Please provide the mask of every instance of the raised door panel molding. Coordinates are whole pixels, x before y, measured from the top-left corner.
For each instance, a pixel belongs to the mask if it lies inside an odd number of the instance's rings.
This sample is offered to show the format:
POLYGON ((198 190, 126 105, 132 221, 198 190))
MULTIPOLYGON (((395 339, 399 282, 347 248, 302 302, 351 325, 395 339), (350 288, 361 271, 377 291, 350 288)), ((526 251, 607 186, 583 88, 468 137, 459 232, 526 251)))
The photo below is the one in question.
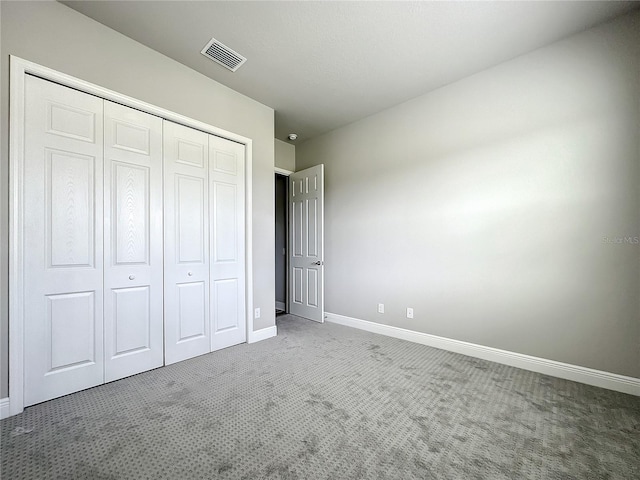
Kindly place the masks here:
POLYGON ((307 274, 306 305, 309 307, 318 308, 318 295, 317 293, 319 288, 318 284, 319 272, 319 268, 311 267, 307 269, 307 274))
POLYGON ((213 195, 214 199, 213 222, 213 235, 214 239, 213 254, 215 263, 226 262, 234 262, 238 261, 239 248, 238 247, 238 220, 237 189, 236 185, 220 182, 213 182, 213 195))
POLYGON ((194 283, 177 284, 178 310, 178 343, 202 338, 206 336, 208 332, 206 315, 207 311, 206 304, 206 287, 205 282, 192 282, 194 283))
POLYGON ((305 199, 306 216, 307 224, 306 223, 307 241, 307 249, 306 253, 308 257, 319 259, 318 240, 317 232, 319 220, 318 217, 318 199, 316 198, 305 199))
POLYGON ((241 327, 241 323, 245 320, 238 315, 238 304, 237 300, 239 291, 237 279, 226 279, 224 280, 217 280, 213 282, 213 292, 215 309, 213 313, 214 323, 214 334, 216 334, 231 329, 236 329, 241 327))
POLYGON ((112 147, 144 155, 151 155, 150 147, 151 141, 151 130, 147 127, 126 122, 119 120, 113 120, 114 124, 113 127, 114 133, 112 147))
POLYGON ((176 221, 175 240, 177 248, 178 263, 205 263, 206 232, 204 227, 205 221, 204 209, 206 202, 204 180, 200 178, 183 175, 176 175, 175 180, 176 195, 175 200, 176 221))
POLYGON ((94 195, 95 187, 95 158, 93 157, 50 149, 46 149, 45 177, 46 187, 46 213, 47 217, 46 234, 49 240, 46 244, 48 248, 51 267, 92 267, 95 263, 95 224, 96 220, 94 195))
POLYGON ((229 152, 219 151, 215 151, 213 171, 229 175, 236 176, 238 173, 238 163, 244 159, 240 159, 234 154, 229 152))
POLYGON ((301 306, 303 302, 303 283, 302 279, 303 273, 303 268, 299 267, 293 267, 292 271, 293 273, 293 279, 291 280, 292 290, 293 288, 292 302, 301 306))
POLYGON ((182 138, 176 138, 177 152, 177 156, 176 163, 184 164, 189 166, 193 166, 201 168, 205 168, 205 154, 206 148, 204 144, 192 142, 182 138))
POLYGON ((112 358, 150 350, 152 346, 151 339, 152 322, 151 311, 151 286, 140 286, 136 287, 115 289, 112 291, 114 307, 114 316, 112 324, 114 330, 113 335, 115 339, 111 353, 112 358))
POLYGON ((295 200, 291 204, 291 223, 290 227, 291 241, 291 249, 293 257, 303 257, 303 250, 304 226, 303 217, 303 201, 295 200))
POLYGON ((115 220, 112 235, 115 255, 114 260, 116 265, 139 264, 149 264, 150 251, 150 220, 149 167, 135 165, 113 161, 112 166, 112 176, 111 187, 113 216, 115 220))
POLYGON ((47 375, 68 369, 96 362, 96 345, 100 338, 96 336, 96 307, 95 303, 96 291, 47 295, 46 340, 47 375))
POLYGON ((63 136, 78 140, 94 143, 96 139, 95 134, 96 120, 96 116, 95 112, 73 107, 73 106, 47 101, 47 126, 46 133, 63 136))

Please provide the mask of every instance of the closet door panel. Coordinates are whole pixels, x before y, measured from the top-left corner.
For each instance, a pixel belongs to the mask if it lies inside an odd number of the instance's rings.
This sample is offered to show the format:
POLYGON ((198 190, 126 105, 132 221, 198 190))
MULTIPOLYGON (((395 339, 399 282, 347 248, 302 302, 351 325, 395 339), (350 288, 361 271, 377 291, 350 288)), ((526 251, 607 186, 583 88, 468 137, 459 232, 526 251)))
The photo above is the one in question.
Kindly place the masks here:
POLYGON ((245 146, 210 134, 209 140, 211 231, 211 315, 212 332, 211 337, 211 351, 238 344, 246 341, 245 277, 244 176, 245 154, 245 146))
POLYGON ((163 325, 162 178, 162 119, 109 101, 105 101, 104 149, 105 155, 104 181, 105 185, 105 348, 105 381, 112 381, 163 365, 163 325))
POLYGON ((130 357, 134 353, 149 352, 153 346, 152 339, 153 319, 151 313, 151 288, 147 286, 112 289, 112 311, 113 351, 112 359, 124 356, 130 357))
POLYGON ((165 306, 165 363, 169 364, 209 352, 210 348, 209 297, 209 231, 208 134, 164 120, 163 134, 164 154, 164 203, 165 245, 164 258, 165 272, 164 276, 165 306))
POLYGON ((177 284, 178 305, 177 318, 178 333, 177 342, 179 344, 205 338, 208 330, 207 326, 206 317, 207 308, 206 301, 206 286, 205 282, 188 282, 190 283, 177 284))
POLYGON ((103 158, 103 100, 39 78, 27 76, 25 108, 24 211, 24 281, 25 287, 24 308, 25 316, 24 399, 27 406, 103 383, 103 253, 102 244, 103 182, 102 178, 103 158))
POLYGON ((205 251, 207 235, 205 228, 206 191, 204 178, 175 174, 175 192, 176 228, 177 264, 185 265, 203 266, 206 258, 205 251))
POLYGON ((63 294, 47 295, 46 327, 47 367, 51 372, 73 366, 85 366, 96 363, 95 326, 95 292, 76 292, 63 294))

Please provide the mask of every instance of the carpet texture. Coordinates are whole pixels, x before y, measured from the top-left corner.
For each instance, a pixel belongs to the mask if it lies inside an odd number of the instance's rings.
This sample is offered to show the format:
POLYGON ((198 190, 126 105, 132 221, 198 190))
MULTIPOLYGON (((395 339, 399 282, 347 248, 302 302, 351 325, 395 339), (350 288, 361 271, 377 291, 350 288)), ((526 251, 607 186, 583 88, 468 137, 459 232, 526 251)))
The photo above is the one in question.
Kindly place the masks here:
POLYGON ((237 346, 30 407, 23 414, 1 421, 1 471, 3 479, 341 479, 640 479, 640 398, 563 380, 332 324, 318 324, 287 315, 278 318, 278 337, 254 344, 237 346))

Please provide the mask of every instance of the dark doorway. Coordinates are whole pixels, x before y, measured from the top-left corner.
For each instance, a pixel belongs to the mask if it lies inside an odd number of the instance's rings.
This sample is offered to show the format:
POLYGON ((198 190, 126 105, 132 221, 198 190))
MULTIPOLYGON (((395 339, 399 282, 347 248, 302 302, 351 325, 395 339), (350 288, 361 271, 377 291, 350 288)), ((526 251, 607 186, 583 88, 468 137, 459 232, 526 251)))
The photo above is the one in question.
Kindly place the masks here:
POLYGON ((288 224, 287 217, 287 195, 288 177, 279 174, 275 174, 275 296, 276 314, 286 312, 287 310, 287 228, 288 224))

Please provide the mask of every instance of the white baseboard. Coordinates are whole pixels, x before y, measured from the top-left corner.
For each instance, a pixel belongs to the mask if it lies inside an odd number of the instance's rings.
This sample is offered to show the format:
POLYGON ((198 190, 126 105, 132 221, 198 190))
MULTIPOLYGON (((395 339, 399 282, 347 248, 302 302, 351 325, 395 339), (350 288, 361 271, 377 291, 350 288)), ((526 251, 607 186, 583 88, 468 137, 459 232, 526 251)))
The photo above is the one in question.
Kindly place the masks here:
POLYGON ((270 327, 265 328, 251 332, 249 332, 248 339, 248 343, 253 343, 277 336, 277 328, 275 325, 270 327))
POLYGON ((386 325, 336 314, 325 312, 326 321, 413 342, 433 347, 540 373, 633 395, 640 396, 640 379, 541 358, 480 345, 386 325))
POLYGON ((2 419, 6 418, 10 416, 10 401, 8 397, 0 399, 0 419, 2 419))
POLYGON ((285 302, 283 302, 275 301, 275 308, 278 310, 286 311, 286 306, 285 302))
MULTIPOLYGON (((277 336, 277 328, 274 324, 274 326, 269 327, 258 330, 257 331, 249 332, 248 339, 248 343, 253 343, 277 336)), ((0 398, 0 420, 11 416, 10 411, 10 400, 7 396, 7 398, 0 398)))

